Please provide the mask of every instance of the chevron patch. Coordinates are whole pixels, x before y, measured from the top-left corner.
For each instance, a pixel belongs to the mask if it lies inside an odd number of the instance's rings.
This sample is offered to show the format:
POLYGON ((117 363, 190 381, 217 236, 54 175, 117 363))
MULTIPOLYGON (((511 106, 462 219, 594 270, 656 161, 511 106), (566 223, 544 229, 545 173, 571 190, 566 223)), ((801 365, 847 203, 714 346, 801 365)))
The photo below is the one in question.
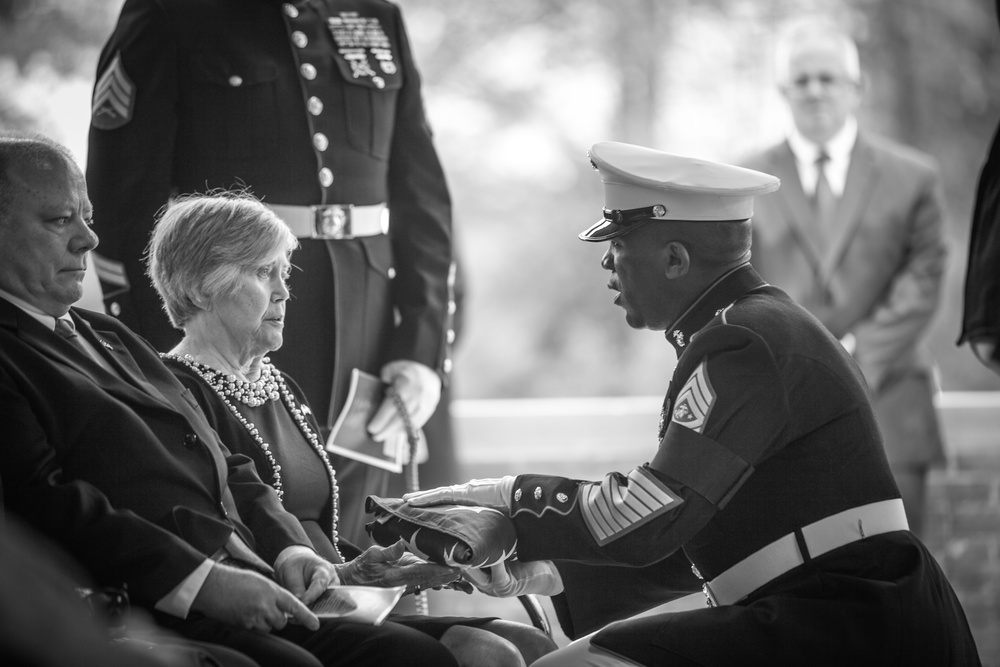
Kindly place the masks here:
POLYGON ((708 377, 706 362, 702 361, 688 379, 679 393, 674 405, 671 421, 702 434, 707 420, 716 400, 716 395, 708 377))
POLYGON ((92 105, 92 125, 98 129, 109 130, 120 128, 131 120, 135 101, 136 87, 125 71, 121 61, 121 54, 118 52, 98 81, 95 87, 92 105))
POLYGON ((617 473, 608 474, 601 483, 591 482, 580 485, 580 505, 584 520, 592 536, 602 546, 650 521, 661 514, 682 504, 683 500, 645 468, 635 468, 625 477, 617 473))

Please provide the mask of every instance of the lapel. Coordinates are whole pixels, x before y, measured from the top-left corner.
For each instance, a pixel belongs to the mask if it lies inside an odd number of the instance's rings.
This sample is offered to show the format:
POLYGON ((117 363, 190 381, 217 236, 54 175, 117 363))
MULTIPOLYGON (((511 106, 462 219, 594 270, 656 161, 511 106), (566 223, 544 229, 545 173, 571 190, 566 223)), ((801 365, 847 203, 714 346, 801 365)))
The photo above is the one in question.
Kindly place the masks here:
POLYGON ((92 376, 102 374, 107 375, 106 371, 79 348, 72 343, 49 330, 34 318, 4 299, 0 299, 0 326, 9 329, 19 338, 25 341, 41 353, 65 368, 86 376, 92 376))
POLYGON ((120 375, 110 372, 80 348, 49 330, 44 325, 5 299, 0 298, 0 326, 11 330, 15 336, 61 367, 67 372, 81 375, 108 393, 128 402, 154 405, 161 409, 176 410, 144 377, 125 347, 114 332, 95 332, 76 310, 71 308, 70 313, 77 327, 78 334, 85 338, 120 375))
POLYGON ((851 160, 843 193, 837 204, 833 218, 835 228, 832 232, 830 245, 824 253, 820 271, 821 284, 828 286, 837 268, 856 233, 862 219, 862 213, 874 192, 879 175, 874 153, 871 146, 865 139, 863 134, 859 133, 852 151, 851 160))
MULTIPOLYGON (((173 412, 177 412, 177 406, 172 403, 148 380, 126 345, 115 331, 94 329, 74 308, 70 312, 77 326, 78 333, 89 341, 117 372, 117 376, 102 369, 102 375, 95 378, 102 387, 114 394, 127 394, 131 399, 154 403, 173 412)), ((94 366, 100 368, 95 362, 94 366)))
POLYGON ((781 187, 774 195, 780 214, 784 219, 796 243, 800 248, 815 274, 819 275, 825 249, 825 244, 809 199, 804 192, 799 176, 794 155, 787 142, 783 142, 777 149, 772 159, 772 174, 780 179, 781 187))

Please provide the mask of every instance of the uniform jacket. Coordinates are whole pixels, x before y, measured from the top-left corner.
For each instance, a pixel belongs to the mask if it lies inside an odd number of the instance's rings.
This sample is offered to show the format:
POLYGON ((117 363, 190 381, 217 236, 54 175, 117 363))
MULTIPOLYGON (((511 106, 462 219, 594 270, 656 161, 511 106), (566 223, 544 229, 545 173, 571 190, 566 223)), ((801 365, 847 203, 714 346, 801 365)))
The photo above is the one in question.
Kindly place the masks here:
POLYGON ((946 257, 943 196, 937 169, 927 155, 860 131, 853 151, 844 191, 832 217, 837 225, 826 244, 820 241, 810 203, 800 183, 793 154, 787 143, 781 143, 748 161, 746 166, 773 174, 782 180, 782 189, 755 200, 753 263, 765 279, 782 289, 811 312, 839 339, 851 333, 857 345, 853 353, 872 391, 890 462, 934 464, 944 458, 940 430, 931 398, 936 389, 922 342, 939 304, 946 257))
MULTIPOLYGON (((881 445, 879 431, 860 371, 851 357, 820 323, 778 289, 769 285, 747 264, 718 279, 678 320, 666 336, 678 351, 678 360, 665 400, 658 445, 644 465, 591 482, 539 475, 520 475, 515 480, 510 509, 518 537, 518 557, 524 560, 551 559, 558 561, 566 590, 554 602, 564 628, 575 637, 637 612, 637 603, 665 602, 692 588, 683 576, 684 556, 709 581, 752 553, 799 528, 849 508, 899 497, 881 445)), ((670 657, 688 659, 690 664, 821 664, 860 655, 895 656, 898 641, 922 628, 948 652, 951 634, 961 654, 972 641, 961 608, 932 557, 908 531, 896 531, 844 546, 784 575, 781 590, 760 588, 743 604, 616 623, 592 641, 643 664, 670 664, 670 657), (831 589, 817 588, 816 577, 829 577, 831 589), (877 617, 892 617, 891 623, 870 624, 877 617), (815 647, 806 654, 795 653, 811 643, 815 647), (857 613, 862 599, 867 613, 857 613), (907 612, 897 613, 901 599, 907 612)))
POLYGON ((382 0, 322 0, 287 4, 276 0, 127 0, 99 61, 87 165, 88 188, 95 208, 95 230, 102 239, 100 255, 123 265, 100 271, 108 309, 161 350, 169 349, 180 336, 169 327, 140 260, 157 211, 173 194, 244 185, 267 203, 302 205, 329 204, 368 205, 387 202, 391 211, 389 234, 350 241, 304 240, 295 255, 291 289, 294 296, 286 321, 284 350, 272 355, 278 365, 297 379, 325 422, 332 424, 346 395, 351 367, 377 373, 388 359, 413 359, 435 369, 444 366, 451 255, 450 199, 423 109, 420 82, 398 6, 382 0))
POLYGON ((70 309, 78 330, 118 372, 110 373, 74 344, 62 338, 7 301, 0 298, 0 410, 6 419, 0 464, 6 508, 55 541, 78 559, 101 585, 126 585, 133 602, 151 606, 225 544, 234 529, 270 564, 287 545, 310 544, 298 521, 282 509, 273 489, 260 481, 249 458, 228 453, 187 390, 176 380, 149 345, 112 318, 87 311, 70 309))

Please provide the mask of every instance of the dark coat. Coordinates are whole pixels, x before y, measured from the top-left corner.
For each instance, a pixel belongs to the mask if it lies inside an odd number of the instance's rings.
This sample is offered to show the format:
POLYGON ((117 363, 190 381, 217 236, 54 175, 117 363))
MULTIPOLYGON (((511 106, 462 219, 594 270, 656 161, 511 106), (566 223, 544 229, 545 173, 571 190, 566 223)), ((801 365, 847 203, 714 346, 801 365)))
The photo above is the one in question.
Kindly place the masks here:
POLYGON ((282 508, 272 488, 261 482, 249 457, 229 454, 191 396, 169 371, 152 348, 113 318, 88 311, 70 310, 79 332, 118 372, 109 373, 84 352, 5 300, 0 298, 0 412, 6 418, 0 464, 5 508, 73 554, 101 585, 126 585, 133 602, 151 607, 226 543, 234 529, 270 564, 286 546, 311 543, 296 519, 282 508))
POLYGON ((995 132, 986 161, 980 173, 972 220, 972 226, 968 252, 968 263, 964 286, 964 305, 962 327, 958 343, 984 339, 994 344, 993 360, 1000 362, 1000 125, 995 132))

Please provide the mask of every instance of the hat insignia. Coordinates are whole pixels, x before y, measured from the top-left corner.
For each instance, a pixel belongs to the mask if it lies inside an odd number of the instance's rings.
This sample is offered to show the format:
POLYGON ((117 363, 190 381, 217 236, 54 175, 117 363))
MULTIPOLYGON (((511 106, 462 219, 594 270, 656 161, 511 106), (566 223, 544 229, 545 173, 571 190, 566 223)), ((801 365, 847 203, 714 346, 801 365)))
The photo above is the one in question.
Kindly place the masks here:
POLYGON ((675 329, 671 334, 675 340, 678 347, 684 347, 685 345, 684 336, 683 332, 679 329, 675 329))

